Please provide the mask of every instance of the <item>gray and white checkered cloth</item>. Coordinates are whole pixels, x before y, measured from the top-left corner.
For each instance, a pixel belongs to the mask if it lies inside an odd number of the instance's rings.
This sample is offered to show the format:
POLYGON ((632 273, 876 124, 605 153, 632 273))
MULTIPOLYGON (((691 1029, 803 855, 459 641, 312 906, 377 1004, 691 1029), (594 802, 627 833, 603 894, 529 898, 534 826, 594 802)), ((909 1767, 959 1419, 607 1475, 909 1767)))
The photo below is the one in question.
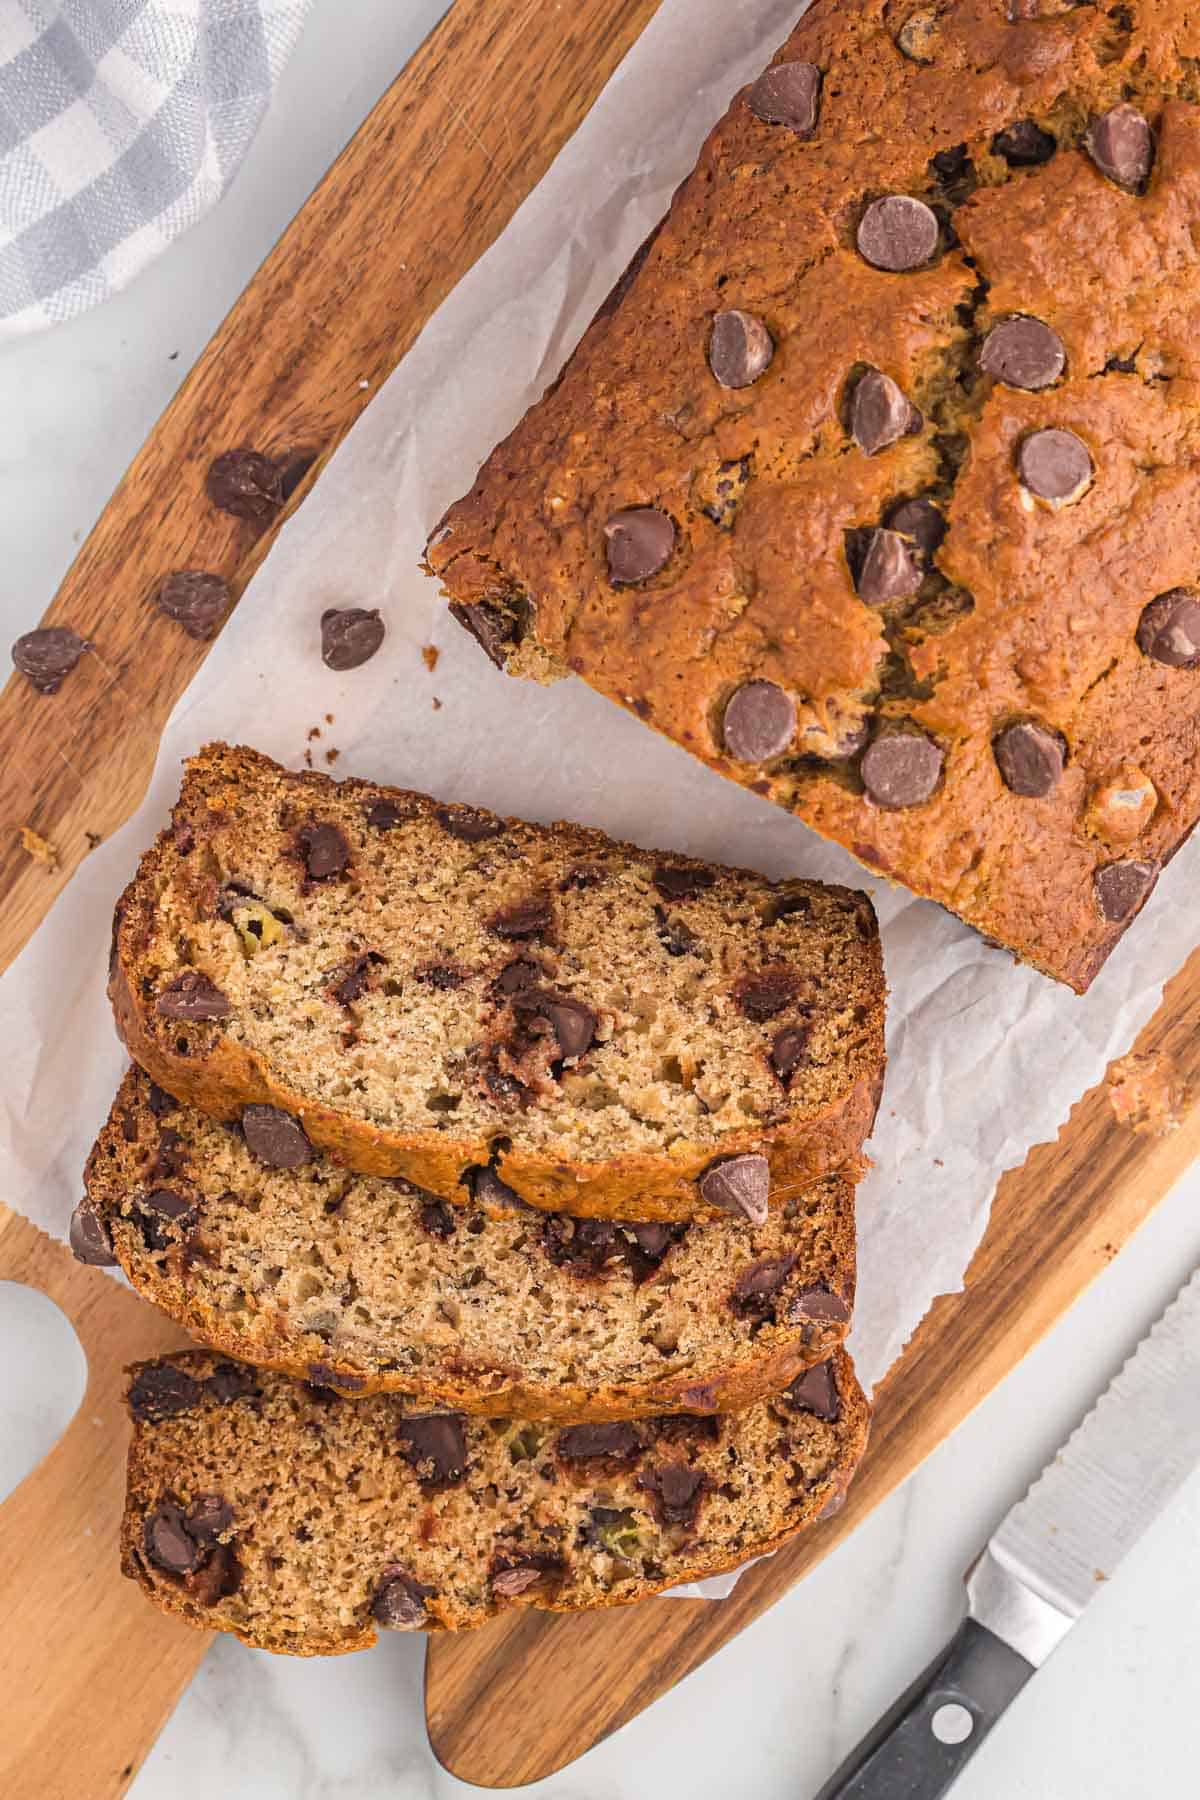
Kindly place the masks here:
POLYGON ((0 0, 0 338, 70 319, 126 285, 166 244, 205 213, 224 192, 259 125, 278 77, 302 26, 312 0, 0 0))

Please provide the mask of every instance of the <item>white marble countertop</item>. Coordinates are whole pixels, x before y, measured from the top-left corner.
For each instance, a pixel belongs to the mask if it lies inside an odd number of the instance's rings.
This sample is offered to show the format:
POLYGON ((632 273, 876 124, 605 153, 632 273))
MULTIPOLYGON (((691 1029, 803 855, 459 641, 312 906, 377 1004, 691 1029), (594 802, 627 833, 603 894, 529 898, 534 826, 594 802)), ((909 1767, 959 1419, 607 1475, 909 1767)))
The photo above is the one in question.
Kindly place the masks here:
MULTIPOLYGON (((953 1631, 961 1608, 961 1571, 1200 1259, 1200 1167, 1195 1168, 1069 1316, 916 1476, 782 1603, 649 1713, 536 1792, 546 1800, 724 1800, 732 1791, 765 1800, 804 1800, 953 1631)), ((0 548, 6 573, 0 615, 8 639, 35 623, 109 493, 208 337, 315 182, 442 9, 441 0, 319 1, 268 120, 227 200, 118 299, 68 327, 0 349, 0 548)), ((1200 1477, 1195 1480, 1101 1592, 1069 1639, 1013 1706, 954 1790, 966 1800, 1119 1800, 1196 1791, 1194 1712, 1200 1656, 1200 1477)), ((424 1738, 421 1707, 422 1642, 394 1636, 366 1655, 306 1663, 255 1655, 224 1639, 216 1645, 131 1789, 140 1800, 314 1800, 439 1797, 468 1791, 438 1768, 424 1738)), ((61 1430, 81 1390, 81 1358, 68 1329, 42 1298, 12 1290, 0 1307, 0 1495, 9 1491, 61 1430)))

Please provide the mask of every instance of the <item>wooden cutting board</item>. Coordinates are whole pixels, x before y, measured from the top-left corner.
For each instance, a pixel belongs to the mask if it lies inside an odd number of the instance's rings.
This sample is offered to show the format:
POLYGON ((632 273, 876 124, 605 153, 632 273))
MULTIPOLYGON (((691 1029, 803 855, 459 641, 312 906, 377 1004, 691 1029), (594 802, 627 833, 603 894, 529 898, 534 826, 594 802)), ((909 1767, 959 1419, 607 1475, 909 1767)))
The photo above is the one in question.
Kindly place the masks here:
MULTIPOLYGON (((0 696, 0 968, 16 955, 84 856, 127 818, 144 794, 164 722, 207 651, 156 614, 149 597, 164 575, 181 567, 219 571, 239 595, 273 539, 214 511, 204 498, 204 472, 218 452, 244 443, 308 466, 286 509, 301 504, 330 455, 441 300, 497 235, 589 107, 658 4, 649 0, 459 0, 391 88, 253 279, 126 474, 42 622, 69 625, 96 644, 57 696, 39 698, 14 677, 0 696)), ((1077 1297, 1200 1148, 1200 1108, 1163 1140, 1118 1125, 1102 1088, 1081 1101, 1059 1138, 1004 1181, 965 1295, 939 1301, 881 1393, 872 1448, 843 1515, 748 1575, 724 1604, 665 1602, 592 1618, 553 1620, 523 1610, 463 1640, 430 1640, 426 1709, 434 1751, 450 1770, 481 1785, 506 1786, 549 1774, 635 1714, 757 1616, 934 1448, 1077 1297)), ((126 1435, 115 1404, 121 1363, 166 1348, 177 1335, 147 1307, 0 1207, 0 1275, 41 1286, 75 1321, 89 1358, 89 1393, 60 1446, 0 1508, 1 1693, 19 1695, 17 1723, 0 1734, 0 1791, 107 1798, 124 1791, 210 1640, 146 1608, 97 1547, 114 1543, 126 1435)), ((1179 976, 1138 1048, 1200 1091, 1200 955, 1179 976)))

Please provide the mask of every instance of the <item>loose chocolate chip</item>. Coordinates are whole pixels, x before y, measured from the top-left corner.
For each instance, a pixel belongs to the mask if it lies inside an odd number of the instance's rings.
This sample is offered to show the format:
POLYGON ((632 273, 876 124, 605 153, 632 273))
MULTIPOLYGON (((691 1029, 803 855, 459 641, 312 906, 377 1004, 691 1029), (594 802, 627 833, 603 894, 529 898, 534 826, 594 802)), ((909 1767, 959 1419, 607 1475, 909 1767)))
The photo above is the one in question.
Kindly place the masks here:
POLYGON ((1056 787, 1062 775, 1065 763, 1065 744, 1058 733, 1031 721, 1021 721, 1009 725, 993 739, 993 753, 1004 783, 1012 792, 1025 797, 1044 797, 1056 787))
POLYGON ((1175 588, 1156 598, 1143 610, 1136 633, 1137 643, 1142 652, 1153 661, 1172 668, 1193 669, 1200 665, 1200 597, 1185 588, 1175 588))
POLYGON ((422 1229, 431 1236, 444 1240, 452 1238, 456 1231, 456 1221, 454 1209, 442 1198, 432 1197, 421 1205, 418 1214, 419 1223, 422 1229))
POLYGON ((515 1191, 502 1180, 491 1165, 476 1167, 466 1172, 464 1179, 473 1200, 482 1208, 505 1212, 528 1211, 528 1206, 515 1191))
POLYGON ((476 843, 497 836, 505 830, 505 821, 485 811, 465 806, 454 807, 444 806, 435 808, 434 815, 439 825, 451 836, 467 843, 476 843))
POLYGON ((182 1512, 178 1506, 162 1503, 144 1523, 143 1542, 146 1555, 157 1567, 174 1574, 184 1574, 197 1569, 203 1557, 203 1550, 188 1533, 182 1512))
POLYGON ((796 709, 791 697, 779 686, 769 681, 755 680, 744 684, 735 690, 725 706, 722 724, 724 747, 730 756, 741 762, 760 763, 781 755, 789 746, 795 733, 796 709))
POLYGON ((689 1528, 695 1523, 703 1497, 711 1485, 706 1474, 680 1463, 667 1465, 637 1477, 637 1485, 652 1496, 655 1511, 660 1523, 682 1525, 689 1528))
POLYGON ((160 1118, 177 1109, 179 1103, 162 1088, 152 1081, 148 1085, 147 1103, 151 1112, 156 1118, 160 1118))
POLYGON ((339 828, 328 822, 303 826, 298 835, 298 842, 308 876, 313 880, 323 880, 344 872, 350 860, 350 846, 339 828))
POLYGON ((737 1155, 712 1164, 701 1175, 698 1186, 701 1197, 706 1203, 729 1213, 743 1216, 753 1224, 762 1225, 767 1221, 770 1186, 770 1168, 767 1158, 760 1154, 749 1153, 737 1155))
POLYGON ((207 1379, 205 1386, 212 1398, 220 1405, 227 1405, 243 1399, 256 1399, 260 1397, 261 1391, 251 1370, 246 1366, 230 1362, 222 1362, 207 1379))
POLYGON ((220 1535, 231 1527, 235 1516, 233 1507, 220 1493, 206 1493, 198 1496, 192 1503, 186 1515, 185 1525, 188 1533, 198 1544, 213 1544, 220 1535))
POLYGON ((495 980, 494 987, 500 995, 511 996, 537 985, 544 977, 546 972, 539 963, 527 958, 517 958, 505 965, 495 980))
POLYGON ((209 498, 216 507, 244 521, 261 526, 267 525, 275 518, 283 503, 281 476, 277 465, 264 455, 250 448, 237 448, 218 456, 209 467, 206 479, 206 488, 209 498))
POLYGON ((604 528, 609 576, 613 583, 619 585, 635 584, 650 578, 665 566, 673 551, 676 535, 674 521, 657 508, 641 507, 621 510, 611 515, 604 528))
POLYGON ((1106 865, 1096 870, 1093 881, 1095 895, 1101 915, 1108 921, 1123 923, 1135 914, 1154 886, 1158 872, 1156 865, 1151 862, 1128 859, 1106 865))
POLYGON ((598 1021, 595 1013, 581 1001, 543 989, 519 989, 513 996, 514 1011, 533 1020, 542 1019, 548 1023, 557 1040, 562 1060, 573 1060, 583 1055, 594 1041, 598 1021))
POLYGON ((155 604, 164 615, 182 627, 188 635, 198 640, 210 639, 232 605, 232 596, 227 581, 218 574, 197 570, 176 571, 163 580, 154 594, 155 604))
POLYGON ((698 952, 700 939, 680 920, 669 916, 662 906, 656 905, 654 909, 656 933, 669 956, 677 957, 698 952))
POLYGON ((1025 119, 1000 131, 992 140, 991 150, 1012 167, 1030 167, 1043 165, 1053 157, 1057 149, 1057 141, 1054 136, 1040 127, 1031 119, 1025 119))
POLYGON ((515 941, 547 934, 553 923, 553 910, 549 898, 544 895, 535 895, 496 911, 487 922, 487 928, 495 935, 506 940, 515 941))
POLYGON ((774 1316, 775 1303, 795 1264, 796 1256, 790 1255, 781 1258, 759 1260, 748 1265, 738 1277, 730 1295, 729 1306, 738 1316, 764 1319, 774 1316))
POLYGON ((865 260, 876 268, 886 272, 905 272, 917 269, 931 260, 938 249, 939 227, 937 217, 929 206, 912 196, 895 194, 877 199, 868 206, 859 224, 857 235, 858 248, 865 260))
POLYGON ((947 530, 946 520, 937 506, 925 497, 917 497, 900 501, 886 513, 884 523, 890 529, 913 541, 925 557, 932 556, 944 541, 947 530))
POLYGON ((832 1362, 827 1361, 816 1365, 802 1372, 785 1391, 784 1400, 792 1410, 807 1412, 824 1421, 834 1423, 840 1418, 841 1407, 832 1362))
POLYGON ((467 1452, 464 1422, 459 1414, 443 1413, 411 1416, 402 1419, 397 1434, 407 1460, 415 1469, 422 1484, 439 1486, 457 1484, 463 1480, 466 1472, 467 1452))
POLYGON ((335 608, 326 610, 321 617, 321 657, 326 666, 336 672, 347 672, 364 664, 372 658, 383 644, 385 628, 378 609, 335 608))
POLYGON ((992 328, 984 342, 980 356, 980 365, 984 372, 1014 388, 1035 391, 1049 386, 1063 374, 1066 363, 1065 347, 1057 333, 1040 320, 1029 316, 1018 315, 1002 321, 992 328))
POLYGON ((1118 186, 1132 193, 1140 192, 1146 184, 1153 164, 1155 152, 1154 136, 1146 117, 1131 105, 1123 102, 1091 121, 1085 140, 1087 150, 1099 171, 1118 186))
POLYGON ((751 87, 748 98, 749 107, 759 119, 768 124, 785 126, 803 138, 811 136, 818 122, 822 73, 813 63, 795 61, 779 63, 767 69, 751 87))
POLYGON ((849 1320, 849 1308, 843 1298, 823 1284, 804 1287, 790 1297, 785 1311, 788 1323, 799 1323, 805 1321, 827 1323, 840 1323, 849 1320))
POLYGON ((808 1025, 793 1025, 782 1028, 773 1039, 768 1059, 774 1072, 785 1087, 806 1058, 811 1029, 808 1025))
POLYGON ((653 885, 664 899, 675 900, 691 898, 715 885, 716 877, 713 871, 705 868, 660 865, 654 870, 653 885))
POLYGON ((86 1196, 76 1207, 71 1218, 69 1230, 69 1246, 77 1261, 92 1266, 115 1266, 117 1262, 105 1222, 86 1196))
POLYGON ((299 1121, 282 1109, 270 1105, 252 1104, 244 1107, 241 1123, 247 1146, 260 1161, 271 1167, 290 1169, 301 1166, 313 1158, 313 1149, 299 1121))
POLYGON ((913 545, 897 530, 882 527, 848 534, 848 554, 857 595, 868 605, 881 605, 897 599, 910 597, 919 590, 922 579, 921 563, 913 545))
POLYGON ((574 1461, 605 1457, 629 1461, 638 1455, 643 1447, 642 1437, 635 1425, 626 1422, 587 1424, 571 1427, 559 1433, 556 1443, 557 1454, 565 1460, 574 1461))
POLYGON ((924 423, 922 414, 907 398, 895 381, 877 369, 868 369, 855 384, 850 407, 850 430, 856 442, 866 455, 871 456, 899 441, 903 436, 920 432, 924 423))
POLYGON ((753 384, 768 368, 774 356, 774 344, 769 332, 761 320, 743 311, 729 310, 715 315, 709 347, 709 365, 718 383, 729 389, 743 389, 753 384))
POLYGON ((202 1386, 184 1371, 168 1363, 143 1367, 134 1377, 128 1392, 128 1406, 134 1419, 155 1423, 184 1412, 197 1405, 202 1397, 202 1386))
POLYGON ((894 732, 876 738, 867 749, 860 764, 861 777, 868 797, 877 805, 886 809, 901 809, 921 804, 929 799, 937 785, 943 765, 943 754, 939 747, 921 733, 894 732))
POLYGON ((371 1603, 372 1618, 381 1628, 393 1630, 419 1629, 426 1622, 428 1615, 426 1602, 437 1590, 419 1582, 401 1565, 393 1565, 384 1570, 371 1603))
POLYGON ((1028 434, 1019 446, 1017 462, 1020 481, 1029 492, 1056 507, 1078 499, 1090 484, 1094 473, 1091 456, 1085 444, 1074 432, 1059 428, 1048 428, 1028 434))
POLYGON ((473 636, 493 664, 503 670, 507 655, 515 643, 513 621, 498 607, 486 600, 471 604, 452 602, 448 610, 458 623, 473 636))
POLYGON ((160 1015, 177 1021, 196 1022, 219 1020, 229 1017, 234 1009, 227 996, 201 971, 189 969, 172 980, 159 995, 155 1004, 155 1011, 160 1015))
POLYGON ((375 829, 386 831, 393 829, 403 822, 408 815, 395 803, 386 799, 378 799, 369 803, 364 811, 368 824, 375 829))
POLYGON ((342 1394, 353 1394, 361 1392, 366 1386, 365 1378, 342 1371, 325 1362, 313 1362, 308 1365, 307 1372, 310 1381, 313 1385, 330 1389, 342 1394))
POLYGON ((206 1607, 213 1607, 220 1599, 232 1596, 240 1587, 243 1572, 234 1547, 228 1544, 218 1544, 208 1552, 198 1569, 188 1575, 184 1584, 190 1596, 199 1604, 206 1607))
POLYGON ((11 654, 14 665, 30 682, 38 692, 52 694, 58 691, 67 675, 73 671, 83 653, 94 646, 70 629, 61 627, 43 627, 22 635, 13 645, 11 654))

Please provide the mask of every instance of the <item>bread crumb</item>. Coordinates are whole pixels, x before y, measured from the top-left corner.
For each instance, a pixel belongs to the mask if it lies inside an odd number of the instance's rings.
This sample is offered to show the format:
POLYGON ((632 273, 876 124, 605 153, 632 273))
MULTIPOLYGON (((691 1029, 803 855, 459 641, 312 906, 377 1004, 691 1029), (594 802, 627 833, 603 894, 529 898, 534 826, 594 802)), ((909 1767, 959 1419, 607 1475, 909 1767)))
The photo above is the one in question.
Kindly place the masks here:
POLYGON ((89 851, 94 851, 103 841, 102 835, 87 829, 84 834, 89 851))
POLYGON ((325 759, 326 763, 332 766, 338 759, 340 755, 340 751, 337 747, 332 747, 325 752, 325 759))
POLYGON ((432 709, 436 711, 442 709, 442 702, 438 697, 434 696, 432 700, 432 709))
POLYGON ((24 849, 34 860, 50 870, 58 867, 58 855, 54 846, 29 826, 21 826, 20 831, 21 841, 24 849))
POLYGON ((1132 1053, 1110 1065, 1107 1081, 1108 1097, 1115 1119, 1141 1134, 1164 1138, 1179 1128, 1188 1099, 1186 1089, 1167 1057, 1132 1053))
POLYGON ((326 713, 324 716, 326 725, 332 725, 334 722, 334 715, 330 713, 326 713))
POLYGON ((439 648, 432 644, 428 644, 422 647, 421 656, 428 670, 432 673, 436 668, 440 654, 439 648))
POLYGON ((307 736, 310 743, 320 738, 322 734, 319 726, 314 726, 309 729, 307 736))

